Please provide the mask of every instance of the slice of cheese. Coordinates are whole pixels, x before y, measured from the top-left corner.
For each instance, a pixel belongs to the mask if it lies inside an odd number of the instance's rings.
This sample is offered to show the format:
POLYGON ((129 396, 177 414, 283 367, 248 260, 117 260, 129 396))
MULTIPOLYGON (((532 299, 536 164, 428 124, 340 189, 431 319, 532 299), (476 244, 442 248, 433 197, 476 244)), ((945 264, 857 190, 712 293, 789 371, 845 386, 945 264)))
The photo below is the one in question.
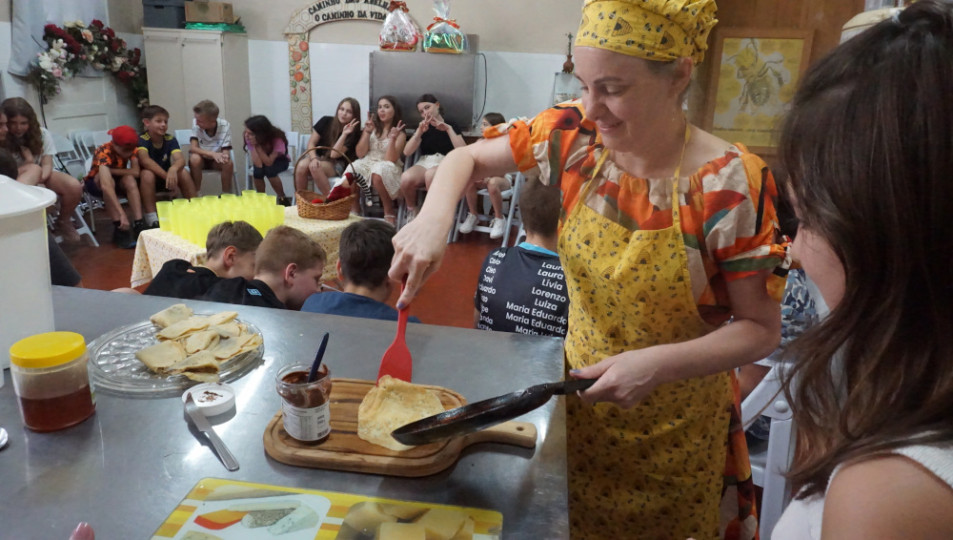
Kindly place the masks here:
POLYGON ((413 521, 428 510, 426 507, 397 504, 381 504, 381 510, 386 514, 394 516, 400 520, 407 521, 413 521))
POLYGON ((376 538, 383 540, 428 540, 425 528, 421 525, 417 523, 382 523, 376 538))
POLYGON ((425 528, 427 540, 451 540, 461 528, 468 516, 464 512, 457 510, 445 508, 434 508, 429 510, 420 518, 415 522, 425 528))
POLYGON ((375 532, 382 523, 397 522, 397 517, 383 512, 380 504, 375 502, 361 502, 351 507, 343 521, 343 524, 347 525, 356 531, 367 536, 373 536, 375 532))
POLYGON ((182 303, 175 304, 157 313, 150 317, 150 321, 161 328, 165 328, 175 323, 189 318, 193 313, 192 309, 182 303))
POLYGON ((137 359, 147 366, 151 370, 158 373, 162 373, 167 371, 174 365, 186 359, 186 352, 184 346, 175 341, 165 341, 138 351, 135 355, 137 359))
POLYGON ((384 375, 378 382, 378 385, 369 391, 359 407, 358 414, 358 436, 365 441, 396 451, 401 451, 413 448, 396 441, 390 434, 396 429, 412 422, 440 413, 445 410, 438 395, 433 390, 384 375))
POLYGON ((453 540, 472 540, 475 532, 475 523, 474 519, 468 516, 464 522, 460 529, 452 539, 453 540))
POLYGON ((320 519, 317 513, 307 506, 300 506, 291 513, 285 516, 266 529, 270 534, 275 536, 309 528, 314 527, 319 523, 320 519))

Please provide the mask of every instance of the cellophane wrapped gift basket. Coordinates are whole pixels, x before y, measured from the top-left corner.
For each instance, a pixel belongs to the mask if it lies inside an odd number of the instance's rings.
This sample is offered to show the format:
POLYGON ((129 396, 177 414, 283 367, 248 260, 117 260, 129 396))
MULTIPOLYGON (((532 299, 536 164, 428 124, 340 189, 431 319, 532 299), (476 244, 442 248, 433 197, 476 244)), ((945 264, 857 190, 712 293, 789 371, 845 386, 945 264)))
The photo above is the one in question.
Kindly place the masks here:
POLYGON ((450 19, 450 0, 434 0, 434 10, 436 14, 433 23, 428 26, 424 38, 423 47, 425 52, 459 54, 467 51, 467 38, 454 19, 450 19))
POLYGON ((389 12, 383 23, 379 36, 379 45, 381 50, 398 51, 415 51, 421 37, 421 33, 409 14, 405 2, 397 1, 391 1, 388 7, 389 12))

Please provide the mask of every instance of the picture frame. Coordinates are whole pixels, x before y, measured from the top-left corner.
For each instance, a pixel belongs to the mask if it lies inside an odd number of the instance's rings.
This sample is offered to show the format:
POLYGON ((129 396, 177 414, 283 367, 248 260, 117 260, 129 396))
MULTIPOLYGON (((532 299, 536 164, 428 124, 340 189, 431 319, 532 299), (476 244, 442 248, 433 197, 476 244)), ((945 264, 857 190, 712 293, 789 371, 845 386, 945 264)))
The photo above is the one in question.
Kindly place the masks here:
POLYGON ((707 95, 703 126, 707 131, 732 143, 742 142, 752 152, 763 155, 775 155, 783 117, 789 107, 801 77, 809 64, 813 35, 811 30, 779 28, 731 27, 715 30, 715 43, 711 57, 713 61, 707 95))

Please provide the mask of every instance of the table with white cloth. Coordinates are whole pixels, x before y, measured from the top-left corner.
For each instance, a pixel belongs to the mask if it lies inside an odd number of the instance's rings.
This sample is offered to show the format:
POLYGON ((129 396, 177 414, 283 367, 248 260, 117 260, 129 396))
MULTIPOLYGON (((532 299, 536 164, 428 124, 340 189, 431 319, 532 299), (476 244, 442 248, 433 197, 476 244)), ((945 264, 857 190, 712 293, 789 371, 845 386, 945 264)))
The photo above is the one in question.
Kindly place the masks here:
MULTIPOLYGON (((177 235, 158 229, 144 230, 139 236, 135 251, 130 281, 131 287, 137 287, 150 282, 166 262, 173 259, 183 259, 194 265, 204 264, 206 259, 206 247, 197 245, 177 235)), ((353 215, 343 220, 324 220, 300 218, 295 207, 287 207, 285 211, 285 225, 301 230, 321 244, 328 256, 323 275, 324 281, 336 279, 336 265, 339 255, 339 243, 341 235, 347 226, 363 218, 353 215)))

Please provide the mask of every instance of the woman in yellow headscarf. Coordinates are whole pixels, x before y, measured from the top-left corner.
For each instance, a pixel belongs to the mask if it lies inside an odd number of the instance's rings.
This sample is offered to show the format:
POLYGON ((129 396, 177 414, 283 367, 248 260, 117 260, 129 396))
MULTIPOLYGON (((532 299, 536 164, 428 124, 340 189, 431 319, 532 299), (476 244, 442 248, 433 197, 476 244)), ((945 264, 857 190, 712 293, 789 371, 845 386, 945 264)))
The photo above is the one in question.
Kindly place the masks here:
POLYGON ((586 0, 576 43, 576 73, 584 91, 581 102, 559 105, 527 120, 489 129, 485 141, 453 151, 439 167, 428 200, 417 219, 398 233, 391 277, 408 281, 399 303, 408 303, 440 261, 456 203, 470 180, 520 169, 561 190, 564 204, 558 245, 570 298, 570 319, 564 352, 570 376, 599 380, 578 399, 566 400, 571 532, 573 538, 753 538, 757 527, 747 454, 738 423, 733 368, 767 356, 779 342, 779 306, 766 290, 767 277, 784 256, 776 242, 775 183, 764 162, 739 144, 730 144, 687 123, 682 106, 694 65, 703 58, 716 10, 713 0, 586 0))

